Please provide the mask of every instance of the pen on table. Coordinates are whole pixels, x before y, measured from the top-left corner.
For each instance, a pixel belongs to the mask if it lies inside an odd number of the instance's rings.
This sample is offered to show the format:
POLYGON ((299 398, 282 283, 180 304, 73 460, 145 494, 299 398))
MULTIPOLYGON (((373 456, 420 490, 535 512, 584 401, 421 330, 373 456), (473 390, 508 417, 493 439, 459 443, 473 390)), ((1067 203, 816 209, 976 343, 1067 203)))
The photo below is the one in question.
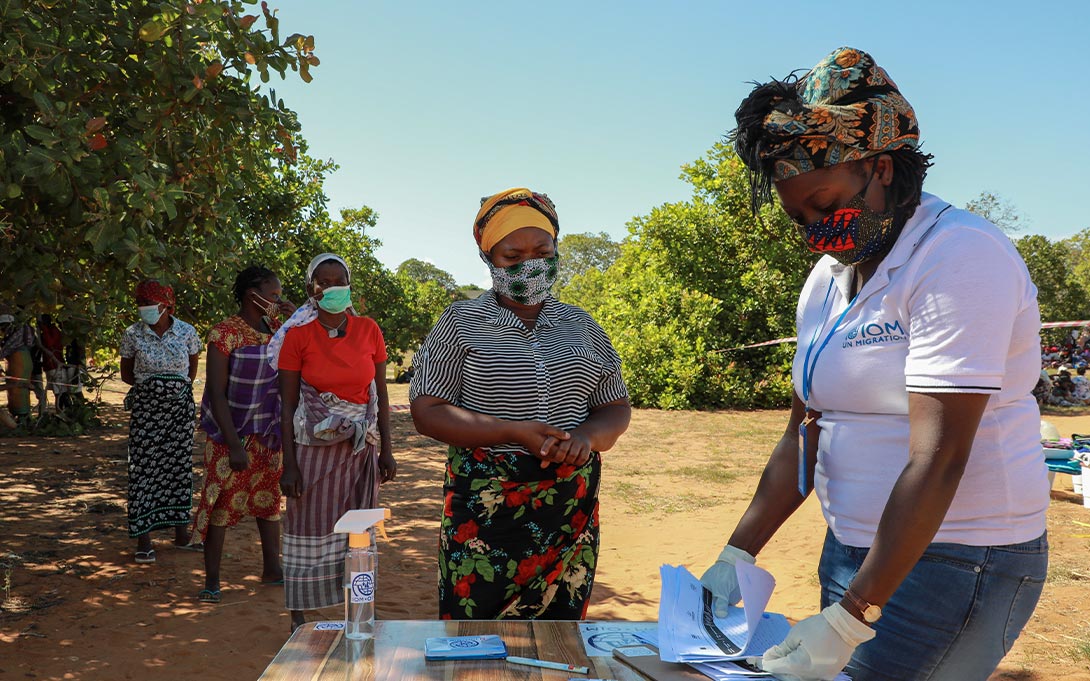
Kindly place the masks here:
POLYGON ((589 668, 585 666, 578 666, 560 662, 555 662, 515 656, 509 656, 505 659, 511 663, 542 668, 559 670, 585 674, 589 672, 589 668))

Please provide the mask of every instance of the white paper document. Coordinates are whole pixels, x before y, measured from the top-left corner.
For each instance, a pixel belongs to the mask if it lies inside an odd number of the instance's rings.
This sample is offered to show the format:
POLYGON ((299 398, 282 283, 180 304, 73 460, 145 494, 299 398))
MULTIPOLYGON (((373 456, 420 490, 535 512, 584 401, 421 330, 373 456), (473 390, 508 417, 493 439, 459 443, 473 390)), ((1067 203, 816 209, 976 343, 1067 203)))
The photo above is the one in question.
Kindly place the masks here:
POLYGON ((769 572, 740 560, 737 569, 743 607, 731 606, 724 618, 715 617, 712 608, 712 594, 684 567, 663 566, 660 571, 662 582, 659 619, 658 640, 662 660, 672 662, 714 662, 762 655, 767 649, 783 641, 791 627, 784 616, 764 611, 776 582, 769 572))
MULTIPOLYGON (((660 571, 662 586, 656 643, 663 661, 687 663, 715 681, 742 681, 750 679, 772 678, 771 674, 748 667, 744 662, 745 658, 761 656, 767 649, 784 641, 790 629, 790 624, 783 615, 765 611, 776 582, 768 571, 740 560, 736 566, 743 607, 730 606, 725 617, 714 617, 711 593, 686 568, 663 565, 660 571)), ((842 672, 836 681, 851 681, 842 672)))

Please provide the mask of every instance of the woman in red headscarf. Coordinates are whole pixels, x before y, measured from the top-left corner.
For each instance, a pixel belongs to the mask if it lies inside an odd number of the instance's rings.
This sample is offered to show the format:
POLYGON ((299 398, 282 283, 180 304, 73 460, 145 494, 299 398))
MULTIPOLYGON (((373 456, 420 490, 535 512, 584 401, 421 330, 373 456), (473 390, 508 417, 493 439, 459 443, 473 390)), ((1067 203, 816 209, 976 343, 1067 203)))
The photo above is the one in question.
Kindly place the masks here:
POLYGON ((192 441, 195 424, 195 407, 192 390, 202 343, 193 326, 174 317, 175 301, 172 289, 153 280, 145 280, 135 288, 140 321, 125 329, 120 346, 122 380, 132 386, 125 400, 125 407, 130 410, 128 516, 130 536, 137 538, 136 563, 154 563, 156 559, 150 536, 151 530, 174 526, 176 546, 190 549, 188 529, 192 504, 192 441))

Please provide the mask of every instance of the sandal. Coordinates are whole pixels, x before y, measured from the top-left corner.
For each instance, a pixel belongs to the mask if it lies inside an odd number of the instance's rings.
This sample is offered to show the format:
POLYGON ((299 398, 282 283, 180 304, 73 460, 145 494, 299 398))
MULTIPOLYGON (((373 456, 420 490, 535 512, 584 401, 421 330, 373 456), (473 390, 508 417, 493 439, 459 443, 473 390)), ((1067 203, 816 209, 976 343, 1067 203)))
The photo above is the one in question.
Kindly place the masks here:
POLYGON ((183 545, 174 544, 176 545, 174 546, 180 550, 199 552, 204 552, 204 542, 197 542, 183 545))
POLYGON ((147 551, 136 551, 134 561, 139 564, 151 564, 156 562, 156 557, 154 549, 151 549, 147 551))
POLYGON ((198 593, 198 600, 203 603, 220 603, 221 599, 221 591, 218 589, 214 590, 204 589, 198 593))

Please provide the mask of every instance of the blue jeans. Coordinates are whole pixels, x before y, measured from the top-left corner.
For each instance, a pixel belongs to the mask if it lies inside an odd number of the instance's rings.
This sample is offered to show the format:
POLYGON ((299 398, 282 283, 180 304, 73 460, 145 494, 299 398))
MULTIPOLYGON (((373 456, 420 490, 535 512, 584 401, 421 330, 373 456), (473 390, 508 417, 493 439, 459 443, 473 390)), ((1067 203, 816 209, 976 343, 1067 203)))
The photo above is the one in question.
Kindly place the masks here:
MULTIPOLYGON (((858 647, 845 670, 854 681, 985 681, 1011 647, 1034 610, 1045 582, 1048 557, 1047 535, 1021 544, 981 547, 947 543, 932 543, 884 608, 882 616, 875 626, 877 637, 858 647)), ((823 608, 840 600, 861 566, 869 549, 842 545, 829 530, 823 549, 819 569, 823 608)))

